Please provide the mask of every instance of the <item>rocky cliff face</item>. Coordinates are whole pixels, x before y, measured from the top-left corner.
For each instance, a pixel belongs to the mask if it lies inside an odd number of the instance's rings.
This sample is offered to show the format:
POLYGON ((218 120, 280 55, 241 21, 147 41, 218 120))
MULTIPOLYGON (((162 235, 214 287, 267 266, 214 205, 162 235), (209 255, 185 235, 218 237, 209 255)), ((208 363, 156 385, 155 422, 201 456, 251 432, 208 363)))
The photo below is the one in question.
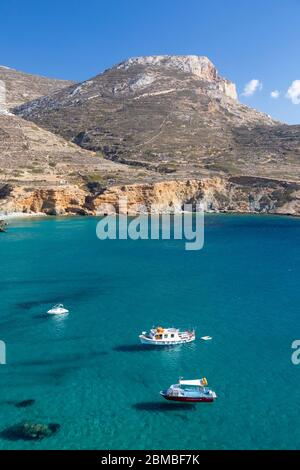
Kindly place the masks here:
MULTIPOLYGON (((218 177, 214 177, 201 180, 171 181, 145 185, 131 185, 112 188, 94 199, 93 206, 96 214, 102 214, 108 211, 111 204, 118 212, 119 208, 119 201, 127 200, 126 209, 129 214, 148 212, 161 213, 177 213, 184 209, 184 204, 191 204, 195 206, 200 203, 204 211, 242 213, 266 213, 300 215, 300 184, 288 183, 284 181, 243 177, 225 179, 218 177)), ((120 212, 124 212, 124 203, 120 207, 120 212)))
POLYGON ((146 56, 130 58, 116 66, 116 69, 123 70, 130 70, 131 68, 140 66, 144 68, 159 69, 163 70, 164 69, 171 71, 181 71, 187 74, 196 76, 201 80, 214 84, 216 90, 220 90, 223 94, 237 101, 237 93, 235 84, 221 77, 213 64, 207 57, 194 55, 180 56, 175 56, 146 56))
POLYGON ((201 204, 204 210, 210 212, 249 213, 268 213, 275 214, 300 215, 300 184, 277 180, 259 178, 237 177, 226 179, 217 177, 200 180, 170 181, 142 184, 130 184, 112 187, 107 189, 94 191, 86 186, 69 185, 59 188, 46 189, 21 187, 15 187, 4 185, 0 186, 0 211, 44 213, 50 215, 68 215, 72 214, 89 215, 104 215, 116 212, 131 215, 142 213, 178 213, 182 211, 185 204, 201 204))

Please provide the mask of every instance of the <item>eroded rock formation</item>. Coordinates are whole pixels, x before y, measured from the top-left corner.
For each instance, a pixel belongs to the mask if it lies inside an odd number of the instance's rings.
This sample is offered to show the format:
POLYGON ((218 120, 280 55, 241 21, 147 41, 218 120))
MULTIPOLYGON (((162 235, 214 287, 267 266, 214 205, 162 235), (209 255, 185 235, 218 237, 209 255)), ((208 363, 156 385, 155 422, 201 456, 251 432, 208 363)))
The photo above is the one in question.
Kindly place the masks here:
POLYGON ((205 211, 212 212, 247 213, 266 213, 296 215, 300 215, 300 184, 296 183, 264 178, 238 177, 227 178, 213 177, 200 180, 170 181, 142 184, 131 184, 115 186, 96 192, 85 186, 78 187, 69 185, 63 188, 51 189, 41 189, 15 188, 7 199, 0 201, 0 211, 43 213, 50 215, 69 215, 73 214, 88 215, 102 215, 114 212, 127 213, 131 215, 148 212, 161 213, 177 213, 183 210, 186 203, 195 206, 199 203, 205 211))

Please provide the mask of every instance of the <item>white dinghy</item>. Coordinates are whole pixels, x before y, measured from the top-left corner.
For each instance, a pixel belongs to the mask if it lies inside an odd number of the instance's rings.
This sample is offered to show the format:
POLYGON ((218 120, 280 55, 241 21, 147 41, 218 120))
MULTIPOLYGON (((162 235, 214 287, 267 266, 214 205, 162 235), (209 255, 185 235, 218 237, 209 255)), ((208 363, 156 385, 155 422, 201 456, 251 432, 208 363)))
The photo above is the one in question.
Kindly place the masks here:
POLYGON ((54 306, 49 310, 48 309, 47 314, 54 315, 65 315, 69 313, 69 310, 64 308, 63 304, 58 304, 54 306))

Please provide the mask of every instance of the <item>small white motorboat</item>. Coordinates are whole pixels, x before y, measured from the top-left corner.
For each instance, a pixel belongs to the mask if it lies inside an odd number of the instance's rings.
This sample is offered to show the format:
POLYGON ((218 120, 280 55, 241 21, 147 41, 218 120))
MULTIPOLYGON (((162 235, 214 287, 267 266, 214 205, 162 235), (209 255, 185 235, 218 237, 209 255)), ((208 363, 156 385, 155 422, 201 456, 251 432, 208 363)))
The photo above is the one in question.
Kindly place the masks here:
POLYGON ((168 389, 160 392, 161 396, 167 400, 191 403, 202 402, 213 402, 217 397, 216 393, 212 389, 208 387, 208 383, 206 378, 201 378, 203 379, 187 380, 180 379, 179 383, 171 385, 168 389))
POLYGON ((212 340, 212 337, 210 336, 204 336, 200 338, 205 341, 212 340))
POLYGON ((54 306, 49 310, 47 312, 48 314, 55 315, 64 315, 69 313, 69 310, 64 308, 63 304, 58 304, 54 306))
POLYGON ((181 331, 175 328, 163 328, 159 326, 159 327, 151 329, 149 333, 144 331, 139 337, 142 344, 147 344, 153 346, 168 346, 182 344, 191 342, 195 340, 195 330, 189 330, 181 331))

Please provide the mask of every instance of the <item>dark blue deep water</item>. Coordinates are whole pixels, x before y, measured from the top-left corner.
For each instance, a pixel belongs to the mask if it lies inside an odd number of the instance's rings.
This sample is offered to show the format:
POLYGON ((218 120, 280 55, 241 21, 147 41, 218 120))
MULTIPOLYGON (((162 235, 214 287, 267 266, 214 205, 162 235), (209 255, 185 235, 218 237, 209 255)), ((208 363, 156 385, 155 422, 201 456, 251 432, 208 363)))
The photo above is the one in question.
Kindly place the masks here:
POLYGON ((0 236, 1 278, 0 338, 7 344, 7 365, 0 365, 0 449, 227 449, 300 448, 300 367, 291 363, 291 343, 300 337, 300 220, 281 217, 210 215, 206 217, 205 244, 201 251, 185 251, 183 241, 98 241, 95 233, 97 218, 87 218, 19 220, 11 223, 8 233, 0 236), (213 404, 186 405, 169 403, 159 396, 160 390, 177 381, 179 376, 194 378, 205 376, 219 396, 213 404), (170 349, 148 350, 139 345, 138 333, 157 324, 164 326, 196 326, 198 337, 195 343, 170 349), (60 423, 61 427, 56 434, 38 442, 10 439, 2 430, 23 421, 60 423), (50 318, 44 313, 56 302, 63 302, 72 312, 65 318, 50 318), (17 408, 14 402, 31 399, 36 403, 24 408, 17 408), (201 335, 212 335, 213 341, 201 342, 201 335))

